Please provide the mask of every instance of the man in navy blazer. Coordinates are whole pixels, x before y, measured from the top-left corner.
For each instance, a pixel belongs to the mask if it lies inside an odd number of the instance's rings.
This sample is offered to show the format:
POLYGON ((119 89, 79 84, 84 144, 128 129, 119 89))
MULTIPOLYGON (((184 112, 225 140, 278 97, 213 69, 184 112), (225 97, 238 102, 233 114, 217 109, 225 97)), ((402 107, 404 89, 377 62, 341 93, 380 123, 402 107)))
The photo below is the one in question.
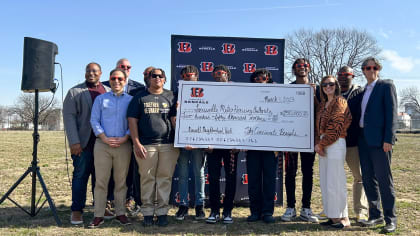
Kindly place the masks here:
POLYGON ((361 115, 359 124, 361 128, 359 139, 359 151, 363 182, 366 194, 369 204, 369 220, 363 225, 372 226, 383 223, 384 218, 386 224, 383 230, 386 232, 395 232, 396 225, 395 194, 391 169, 391 164, 392 146, 395 144, 396 138, 395 134, 397 121, 397 96, 395 87, 391 80, 383 80, 379 79, 379 73, 382 67, 379 61, 372 57, 368 57, 362 64, 362 71, 367 80, 367 84, 362 95, 361 104, 361 115), (380 201, 382 201, 383 217, 380 209, 380 201))

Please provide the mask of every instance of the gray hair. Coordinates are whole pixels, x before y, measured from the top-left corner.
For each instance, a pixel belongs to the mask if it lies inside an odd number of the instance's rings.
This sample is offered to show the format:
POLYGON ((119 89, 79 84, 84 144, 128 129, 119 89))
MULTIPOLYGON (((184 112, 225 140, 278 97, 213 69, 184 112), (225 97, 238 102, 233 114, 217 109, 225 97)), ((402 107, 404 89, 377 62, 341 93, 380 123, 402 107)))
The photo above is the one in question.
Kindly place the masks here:
POLYGON ((117 68, 120 64, 121 63, 124 61, 130 61, 126 58, 122 58, 118 60, 116 64, 116 66, 117 68))
POLYGON ((369 61, 373 61, 376 65, 377 66, 379 67, 379 72, 382 68, 382 65, 379 60, 373 57, 370 57, 366 58, 363 62, 361 66, 362 72, 363 70, 363 69, 366 65, 367 67, 367 65, 369 61))

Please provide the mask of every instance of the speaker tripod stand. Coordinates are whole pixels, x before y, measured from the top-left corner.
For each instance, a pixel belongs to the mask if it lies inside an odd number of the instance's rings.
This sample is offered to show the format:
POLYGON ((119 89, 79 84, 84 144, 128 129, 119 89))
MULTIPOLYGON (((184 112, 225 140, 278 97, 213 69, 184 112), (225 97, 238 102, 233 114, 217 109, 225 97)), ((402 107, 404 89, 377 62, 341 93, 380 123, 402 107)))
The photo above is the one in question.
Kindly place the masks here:
POLYGON ((37 88, 35 91, 35 106, 34 117, 33 150, 32 154, 33 158, 31 164, 25 172, 12 186, 0 200, 0 205, 6 199, 8 199, 30 216, 34 217, 38 214, 46 202, 47 201, 56 221, 57 225, 61 227, 61 222, 57 214, 56 208, 52 199, 48 192, 47 187, 43 179, 38 166, 37 153, 37 147, 39 140, 38 126, 39 108, 39 104, 38 100, 39 96, 39 92, 37 88), (30 173, 32 177, 31 202, 31 206, 30 211, 26 210, 15 201, 8 197, 14 190, 30 173), (36 188, 37 176, 43 191, 36 202, 36 188), (43 195, 45 193, 46 200, 38 207, 39 204, 43 195))

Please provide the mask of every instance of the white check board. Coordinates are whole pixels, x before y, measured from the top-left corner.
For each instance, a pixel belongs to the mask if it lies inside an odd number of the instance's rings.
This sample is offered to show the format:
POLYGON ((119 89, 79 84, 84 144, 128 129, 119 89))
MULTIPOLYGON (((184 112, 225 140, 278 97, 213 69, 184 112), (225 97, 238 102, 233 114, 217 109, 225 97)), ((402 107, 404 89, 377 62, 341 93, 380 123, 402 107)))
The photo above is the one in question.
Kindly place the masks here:
POLYGON ((199 82, 179 81, 178 98, 179 103, 177 114, 175 136, 175 147, 181 147, 190 146, 198 148, 232 149, 313 152, 314 144, 314 121, 313 88, 308 85, 289 85, 277 84, 243 83, 199 82))

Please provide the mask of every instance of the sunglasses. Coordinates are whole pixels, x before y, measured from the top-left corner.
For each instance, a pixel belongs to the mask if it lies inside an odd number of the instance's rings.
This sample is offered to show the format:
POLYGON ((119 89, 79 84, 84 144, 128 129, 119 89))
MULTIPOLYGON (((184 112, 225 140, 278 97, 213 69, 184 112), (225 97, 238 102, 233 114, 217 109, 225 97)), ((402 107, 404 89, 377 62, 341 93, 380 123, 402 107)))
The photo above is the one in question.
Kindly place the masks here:
POLYGON ((196 73, 185 73, 181 76, 184 78, 189 78, 196 77, 196 73))
POLYGON ((221 70, 213 72, 213 77, 223 77, 227 76, 227 72, 221 70))
POLYGON ((326 87, 330 86, 331 87, 335 86, 335 82, 329 82, 327 83, 322 83, 321 85, 322 87, 326 87))
POLYGON ((340 72, 342 73, 338 73, 338 76, 346 77, 349 76, 353 76, 353 73, 345 72, 340 72))
POLYGON ((295 68, 308 68, 311 66, 309 64, 305 63, 301 64, 297 64, 296 63, 295 68))
POLYGON ((372 69, 375 71, 379 70, 379 67, 375 66, 366 66, 362 68, 364 69, 362 70, 370 71, 372 69))
POLYGON ((161 74, 153 74, 152 73, 151 78, 157 79, 155 78, 166 78, 161 74))
POLYGON ((100 72, 100 70, 93 69, 91 70, 87 69, 89 70, 86 70, 86 73, 92 73, 90 72, 95 73, 100 72))
POLYGON ((132 67, 129 65, 119 65, 120 68, 124 70, 130 70, 132 67))
POLYGON ((263 82, 268 81, 268 78, 265 76, 257 76, 259 77, 255 77, 254 80, 257 82, 263 82))
POLYGON ((126 80, 125 79, 124 77, 123 77, 110 77, 110 80, 113 81, 117 80, 121 82, 126 80))

